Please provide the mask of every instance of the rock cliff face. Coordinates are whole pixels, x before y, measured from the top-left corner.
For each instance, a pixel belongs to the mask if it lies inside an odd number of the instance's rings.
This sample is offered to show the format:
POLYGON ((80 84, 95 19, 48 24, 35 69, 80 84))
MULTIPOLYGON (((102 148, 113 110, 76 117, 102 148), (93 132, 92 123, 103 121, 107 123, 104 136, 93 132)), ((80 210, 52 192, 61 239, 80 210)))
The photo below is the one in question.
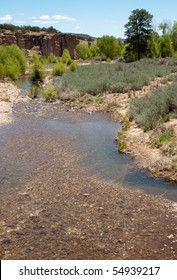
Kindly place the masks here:
POLYGON ((61 56, 65 47, 69 50, 71 57, 74 58, 74 50, 76 46, 79 42, 79 40, 73 35, 61 33, 57 33, 37 32, 28 32, 16 31, 16 32, 5 30, 0 30, 0 45, 8 45, 15 44, 19 46, 20 48, 29 50, 36 49, 41 52, 41 54, 47 57, 51 52, 55 55, 57 56, 61 56))

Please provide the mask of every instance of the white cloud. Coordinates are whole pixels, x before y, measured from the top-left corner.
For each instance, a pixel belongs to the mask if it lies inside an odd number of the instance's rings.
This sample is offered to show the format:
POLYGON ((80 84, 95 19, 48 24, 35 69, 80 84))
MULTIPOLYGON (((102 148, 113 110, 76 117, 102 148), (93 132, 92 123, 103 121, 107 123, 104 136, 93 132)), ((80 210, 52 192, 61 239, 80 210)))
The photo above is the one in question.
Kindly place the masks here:
POLYGON ((50 24, 54 24, 59 22, 57 21, 41 21, 40 24, 48 24, 46 25, 50 24))
POLYGON ((5 15, 5 16, 0 18, 0 21, 7 22, 7 21, 11 21, 13 19, 11 15, 5 15))
POLYGON ((78 29, 82 28, 79 26, 74 27, 77 29, 78 29))
MULTIPOLYGON (((59 20, 57 21, 61 20, 72 21, 76 21, 76 20, 75 18, 63 15, 57 15, 51 16, 47 15, 43 15, 38 18, 41 20, 59 20)), ((32 17, 33 19, 37 19, 37 17, 32 17)))
POLYGON ((50 18, 50 16, 48 15, 44 15, 40 16, 40 19, 45 20, 49 20, 50 18))
POLYGON ((33 23, 41 23, 41 21, 39 20, 34 20, 33 23))
POLYGON ((56 15, 51 17, 54 19, 59 20, 73 21, 77 21, 76 20, 75 18, 62 15, 56 15))
POLYGON ((30 18, 33 19, 33 23, 44 24, 53 24, 57 23, 62 20, 67 21, 78 21, 75 18, 63 15, 56 15, 52 16, 46 15, 42 15, 38 17, 34 16, 30 18))

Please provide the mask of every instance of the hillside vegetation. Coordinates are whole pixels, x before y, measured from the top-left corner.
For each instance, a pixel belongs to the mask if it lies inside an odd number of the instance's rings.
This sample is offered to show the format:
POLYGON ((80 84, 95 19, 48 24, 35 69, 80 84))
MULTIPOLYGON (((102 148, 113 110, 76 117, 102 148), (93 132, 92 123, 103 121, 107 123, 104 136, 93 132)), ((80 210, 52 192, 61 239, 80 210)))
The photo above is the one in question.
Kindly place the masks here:
POLYGON ((159 77, 163 77, 169 74, 177 71, 177 59, 161 59, 147 60, 147 59, 128 64, 119 62, 112 64, 104 63, 106 64, 93 64, 80 66, 74 73, 70 72, 66 73, 61 79, 61 77, 53 79, 53 83, 58 93, 59 98, 76 99, 78 96, 82 96, 86 94, 94 95, 108 93, 124 93, 130 91, 134 91, 142 89, 143 85, 148 85, 154 78, 159 77))

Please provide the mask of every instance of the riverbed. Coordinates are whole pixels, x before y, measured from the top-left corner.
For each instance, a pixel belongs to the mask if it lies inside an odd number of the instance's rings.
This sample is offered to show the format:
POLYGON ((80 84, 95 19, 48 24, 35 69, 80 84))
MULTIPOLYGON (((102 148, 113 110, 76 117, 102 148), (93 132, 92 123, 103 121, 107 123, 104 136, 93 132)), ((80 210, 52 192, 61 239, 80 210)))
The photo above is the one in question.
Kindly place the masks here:
POLYGON ((0 230, 0 251, 1 259, 175 259, 177 255, 177 238, 176 233, 177 225, 175 204, 163 198, 175 199, 175 186, 150 178, 145 171, 140 170, 132 159, 128 156, 117 152, 114 140, 121 125, 105 115, 97 113, 90 114, 78 110, 76 111, 58 101, 52 104, 46 103, 42 100, 20 101, 13 107, 14 122, 10 124, 0 128, 0 147, 1 151, 0 176, 1 183, 0 194, 1 215, 0 230))

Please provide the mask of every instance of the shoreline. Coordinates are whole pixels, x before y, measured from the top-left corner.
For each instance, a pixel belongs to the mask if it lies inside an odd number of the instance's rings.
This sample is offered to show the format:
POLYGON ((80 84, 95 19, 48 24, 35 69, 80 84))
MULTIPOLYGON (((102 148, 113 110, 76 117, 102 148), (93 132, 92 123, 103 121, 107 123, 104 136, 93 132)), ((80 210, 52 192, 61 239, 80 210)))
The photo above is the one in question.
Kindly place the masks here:
MULTIPOLYGON (((135 122, 130 122, 128 126, 125 131, 121 130, 124 140, 125 147, 120 150, 126 154, 130 154, 133 159, 135 159, 139 167, 143 169, 146 169, 150 176, 157 179, 161 179, 169 182, 173 182, 177 183, 177 174, 176 169, 172 169, 173 163, 174 158, 176 162, 177 156, 171 157, 163 154, 161 149, 157 148, 152 148, 151 140, 153 136, 155 130, 145 132, 137 126, 135 122)), ((68 102, 69 105, 74 108, 81 108, 85 111, 89 113, 93 112, 98 111, 108 114, 117 121, 121 122, 124 126, 129 107, 129 103, 132 98, 136 97, 140 98, 151 93, 153 90, 167 86, 171 84, 171 82, 164 83, 164 77, 160 78, 157 78, 148 85, 143 87, 142 90, 136 91, 132 91, 127 93, 119 94, 106 94, 103 96, 101 104, 97 104, 97 101, 93 104, 84 104, 84 102, 81 103, 77 100, 73 102, 68 102)), ((177 139, 177 120, 173 119, 164 124, 164 126, 173 128, 177 139)), ((118 144, 121 140, 117 135, 116 141, 118 144)), ((171 76, 175 74, 173 73, 171 76)))
POLYGON ((15 85, 11 82, 4 82, 0 81, 0 127, 11 123, 14 121, 13 118, 12 114, 13 112, 13 108, 16 103, 22 100, 28 100, 28 97, 20 95, 21 90, 15 85))

